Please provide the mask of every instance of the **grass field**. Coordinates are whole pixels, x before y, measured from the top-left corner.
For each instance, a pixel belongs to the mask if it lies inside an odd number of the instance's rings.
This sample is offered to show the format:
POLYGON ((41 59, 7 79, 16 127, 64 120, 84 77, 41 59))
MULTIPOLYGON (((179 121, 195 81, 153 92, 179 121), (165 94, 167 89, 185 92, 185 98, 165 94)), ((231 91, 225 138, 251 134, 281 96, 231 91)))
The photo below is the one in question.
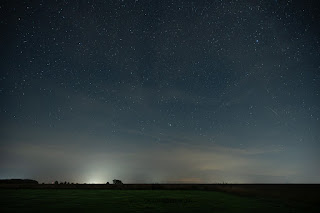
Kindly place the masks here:
POLYGON ((0 189, 0 212, 96 212, 185 212, 269 212, 317 212, 319 206, 303 204, 298 202, 290 202, 279 199, 272 199, 253 197, 249 197, 234 195, 222 192, 211 191, 177 190, 116 190, 64 189, 0 189))

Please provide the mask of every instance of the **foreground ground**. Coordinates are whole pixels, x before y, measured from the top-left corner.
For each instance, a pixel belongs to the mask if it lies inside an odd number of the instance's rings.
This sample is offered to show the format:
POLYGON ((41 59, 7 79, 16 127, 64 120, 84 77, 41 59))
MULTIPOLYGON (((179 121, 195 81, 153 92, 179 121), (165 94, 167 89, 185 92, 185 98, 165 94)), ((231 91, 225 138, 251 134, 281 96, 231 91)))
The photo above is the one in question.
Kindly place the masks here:
POLYGON ((319 208, 315 203, 298 202, 296 201, 277 198, 269 198, 257 196, 250 196, 236 195, 223 192, 211 191, 183 190, 121 190, 93 189, 0 189, 0 212, 56 212, 60 211, 67 212, 101 212, 187 212, 282 212, 318 212, 319 208))

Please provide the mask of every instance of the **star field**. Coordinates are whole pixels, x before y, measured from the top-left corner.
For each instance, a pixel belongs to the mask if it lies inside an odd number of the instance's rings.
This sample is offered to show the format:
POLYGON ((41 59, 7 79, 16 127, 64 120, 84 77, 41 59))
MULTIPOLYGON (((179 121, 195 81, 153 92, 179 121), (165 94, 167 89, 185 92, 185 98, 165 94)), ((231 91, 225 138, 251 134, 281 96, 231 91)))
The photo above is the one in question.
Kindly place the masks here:
POLYGON ((1 28, 0 47, 0 128, 0 177, 30 177, 49 182, 61 178, 71 181, 84 182, 105 182, 114 178, 120 178, 127 182, 181 182, 192 179, 201 182, 319 182, 320 174, 316 167, 319 162, 320 122, 320 78, 319 9, 313 1, 227 1, 145 1, 141 0, 103 1, 65 1, 3 1, 0 5, 0 24, 1 28))

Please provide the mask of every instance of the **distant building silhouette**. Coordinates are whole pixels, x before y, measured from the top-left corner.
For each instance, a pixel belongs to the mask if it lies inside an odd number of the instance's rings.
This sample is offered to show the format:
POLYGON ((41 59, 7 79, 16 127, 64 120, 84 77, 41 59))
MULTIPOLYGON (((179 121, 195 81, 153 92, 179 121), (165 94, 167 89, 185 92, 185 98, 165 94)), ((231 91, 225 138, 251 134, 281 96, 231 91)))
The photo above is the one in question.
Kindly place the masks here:
POLYGON ((0 179, 0 184, 38 184, 38 181, 29 179, 2 179, 1 181, 0 179))

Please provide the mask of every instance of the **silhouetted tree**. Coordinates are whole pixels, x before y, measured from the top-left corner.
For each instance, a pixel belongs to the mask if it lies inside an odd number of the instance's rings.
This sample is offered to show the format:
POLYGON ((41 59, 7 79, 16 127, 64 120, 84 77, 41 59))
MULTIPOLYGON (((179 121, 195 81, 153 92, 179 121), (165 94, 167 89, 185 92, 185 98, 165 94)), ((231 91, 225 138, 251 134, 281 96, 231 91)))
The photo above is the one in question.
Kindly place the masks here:
POLYGON ((55 181, 54 184, 58 184, 58 181, 55 181))
POLYGON ((105 183, 108 185, 109 183, 110 182, 105 183))
POLYGON ((121 180, 114 179, 113 182, 113 184, 117 184, 118 185, 123 184, 121 180))

